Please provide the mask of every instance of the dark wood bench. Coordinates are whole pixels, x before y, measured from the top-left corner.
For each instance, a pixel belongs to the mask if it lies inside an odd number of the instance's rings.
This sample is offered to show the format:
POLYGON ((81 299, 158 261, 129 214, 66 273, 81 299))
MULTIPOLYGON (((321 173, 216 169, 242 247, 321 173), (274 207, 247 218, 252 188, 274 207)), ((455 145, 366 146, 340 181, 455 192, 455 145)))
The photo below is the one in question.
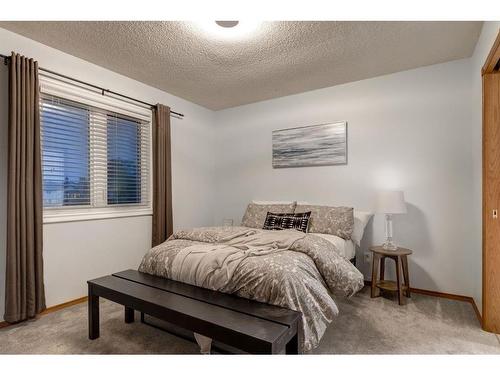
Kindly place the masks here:
POLYGON ((295 354, 299 353, 299 324, 302 313, 254 301, 139 272, 134 270, 129 270, 88 281, 88 303, 89 337, 92 340, 99 337, 99 296, 125 306, 125 323, 134 322, 134 310, 140 311, 142 320, 145 314, 193 332, 210 337, 214 340, 249 353, 276 354, 280 353, 295 354))

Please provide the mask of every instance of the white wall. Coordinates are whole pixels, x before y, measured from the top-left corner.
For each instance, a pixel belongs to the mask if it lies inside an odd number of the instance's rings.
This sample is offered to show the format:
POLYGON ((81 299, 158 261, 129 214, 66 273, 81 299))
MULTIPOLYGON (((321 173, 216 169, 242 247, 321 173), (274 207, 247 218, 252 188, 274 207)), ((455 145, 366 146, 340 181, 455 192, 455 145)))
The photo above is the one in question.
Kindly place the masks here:
POLYGON ((500 22, 497 21, 493 22, 484 22, 482 31, 471 60, 472 70, 471 68, 473 97, 473 123, 475 124, 472 129, 471 139, 473 146, 473 193, 472 197, 473 203, 473 232, 474 250, 471 254, 470 265, 475 276, 475 283, 472 295, 480 311, 482 311, 482 88, 481 69, 483 65, 499 31, 500 26, 500 22))
MULTIPOLYGON (((7 31, 0 28, 0 52, 5 54, 13 50, 37 58, 41 66, 104 86, 152 102, 161 102, 186 115, 184 120, 172 119, 173 197, 175 228, 219 224, 226 218, 240 220, 247 202, 252 199, 294 199, 326 204, 348 204, 366 210, 372 209, 373 193, 380 188, 404 189, 409 203, 409 214, 395 219, 396 241, 416 251, 411 258, 411 276, 414 287, 473 296, 480 309, 481 291, 481 84, 479 71, 498 30, 499 22, 486 22, 472 58, 394 74, 220 111, 216 113, 166 93, 7 31), (273 170, 271 166, 271 130, 321 123, 337 120, 348 120, 349 163, 345 166, 285 169, 273 170)), ((84 295, 86 279, 128 267, 136 267, 143 253, 150 245, 151 217, 140 217, 44 225, 44 256, 47 305, 53 305, 84 295)), ((6 212, 7 122, 7 90, 0 90, 0 212, 6 212)), ((0 317, 3 317, 5 251, 5 215, 0 215, 0 317)), ((367 229, 362 248, 383 241, 383 219, 377 216, 367 229)), ((0 87, 7 87, 6 67, 0 65, 0 87)), ((358 254, 358 261, 367 278, 370 272, 361 258, 362 249, 358 254)))
MULTIPOLYGON (((0 28, 0 53, 9 54, 12 50, 37 59, 40 66, 154 103, 158 102, 168 105, 174 110, 186 114, 183 120, 172 118, 172 160, 174 228, 211 225, 213 216, 211 204, 214 190, 213 127, 213 112, 207 109, 59 51, 0 28)), ((121 269, 137 267, 144 251, 150 248, 151 226, 151 216, 93 221, 51 224, 44 225, 44 258, 47 307, 86 295, 86 280, 121 269)), ((1 64, 0 69, 0 183, 0 212, 6 212, 6 168, 7 94, 6 67, 1 64)), ((4 307, 5 241, 5 214, 0 214, 0 320, 2 320, 4 307)))
MULTIPOLYGON (((409 208, 409 214, 395 218, 395 240, 415 251, 410 264, 413 287, 472 296, 475 280, 469 265, 471 245, 473 174, 472 162, 471 127, 478 125, 472 122, 471 109, 471 69, 470 58, 333 87, 224 110, 216 113, 217 140, 218 144, 216 158, 219 208, 215 212, 215 222, 219 223, 225 218, 240 220, 246 205, 253 198, 267 200, 303 200, 313 203, 340 205, 351 205, 358 209, 371 210, 375 190, 387 188, 404 190, 409 208), (348 121, 348 165, 342 166, 272 169, 271 130, 325 123, 339 120, 348 121)), ((381 243, 384 236, 383 217, 377 216, 367 231, 364 246, 381 243)), ((358 253, 359 263, 368 277, 368 269, 358 253)))

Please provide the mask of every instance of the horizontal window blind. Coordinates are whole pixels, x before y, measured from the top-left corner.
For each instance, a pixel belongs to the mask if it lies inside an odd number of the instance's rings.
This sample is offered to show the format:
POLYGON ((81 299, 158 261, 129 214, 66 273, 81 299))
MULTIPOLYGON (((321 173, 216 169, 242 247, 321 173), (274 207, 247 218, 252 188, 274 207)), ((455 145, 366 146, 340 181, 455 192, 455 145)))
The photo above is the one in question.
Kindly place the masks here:
POLYGON ((65 208, 99 208, 129 206, 150 206, 150 145, 149 122, 111 111, 42 93, 40 106, 41 111, 43 193, 44 208, 50 209, 65 208))
POLYGON ((90 144, 89 140, 90 128, 90 113, 89 109, 67 101, 52 97, 51 98, 43 97, 41 101, 41 116, 42 160, 43 188, 43 199, 44 207, 56 207, 67 206, 90 205, 90 144))

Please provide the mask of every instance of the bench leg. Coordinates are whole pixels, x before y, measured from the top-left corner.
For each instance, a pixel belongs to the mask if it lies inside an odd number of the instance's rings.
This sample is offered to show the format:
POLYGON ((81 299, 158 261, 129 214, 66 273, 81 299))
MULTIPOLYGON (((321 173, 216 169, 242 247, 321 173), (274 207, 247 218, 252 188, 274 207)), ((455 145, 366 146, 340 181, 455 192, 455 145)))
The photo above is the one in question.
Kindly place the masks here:
POLYGON ((299 350, 298 333, 296 333, 292 338, 286 345, 286 354, 299 354, 299 350))
POLYGON ((125 323, 133 323, 134 321, 134 311, 133 309, 126 306, 125 307, 125 323))
POLYGON ((143 312, 141 312, 140 315, 140 319, 141 323, 145 323, 145 317, 143 312))
POLYGON ((89 285, 88 304, 88 319, 89 339, 92 340, 99 338, 99 296, 93 294, 91 287, 89 285))

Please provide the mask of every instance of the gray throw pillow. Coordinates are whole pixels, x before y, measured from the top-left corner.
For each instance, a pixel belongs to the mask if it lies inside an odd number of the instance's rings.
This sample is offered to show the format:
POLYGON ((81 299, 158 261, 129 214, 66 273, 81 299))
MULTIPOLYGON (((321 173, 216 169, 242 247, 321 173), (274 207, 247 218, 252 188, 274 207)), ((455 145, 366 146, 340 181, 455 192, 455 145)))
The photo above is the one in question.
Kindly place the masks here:
POLYGON ((288 213, 293 214, 295 208, 296 202, 288 204, 260 204, 252 203, 248 204, 247 208, 242 220, 242 226, 246 226, 246 227, 262 229, 264 225, 266 217, 268 212, 279 213, 288 213))
POLYGON ((295 209, 295 213, 301 213, 311 211, 308 233, 318 233, 331 234, 342 238, 346 240, 350 239, 353 231, 354 221, 353 208, 349 207, 337 207, 314 205, 297 205, 295 209))

